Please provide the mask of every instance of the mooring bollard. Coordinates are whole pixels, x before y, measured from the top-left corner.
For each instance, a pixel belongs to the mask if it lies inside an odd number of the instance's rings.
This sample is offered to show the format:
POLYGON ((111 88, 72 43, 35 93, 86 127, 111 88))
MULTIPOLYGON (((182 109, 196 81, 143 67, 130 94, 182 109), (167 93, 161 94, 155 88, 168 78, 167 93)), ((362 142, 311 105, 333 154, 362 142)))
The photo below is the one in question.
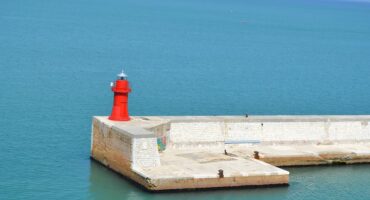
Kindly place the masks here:
POLYGON ((219 178, 224 178, 224 174, 222 169, 219 169, 218 172, 219 178))
POLYGON ((260 159, 259 152, 258 151, 254 151, 254 158, 256 159, 260 159))

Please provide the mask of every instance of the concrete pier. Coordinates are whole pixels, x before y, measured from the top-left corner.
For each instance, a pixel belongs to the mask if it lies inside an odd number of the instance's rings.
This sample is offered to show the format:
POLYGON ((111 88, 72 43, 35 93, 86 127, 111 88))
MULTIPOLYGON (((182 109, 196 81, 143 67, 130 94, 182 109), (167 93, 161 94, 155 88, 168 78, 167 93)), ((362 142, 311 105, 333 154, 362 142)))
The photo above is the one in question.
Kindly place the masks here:
POLYGON ((142 185, 149 190, 162 190, 225 187, 287 184, 289 180, 289 172, 276 166, 321 165, 343 163, 348 164, 370 162, 370 116, 223 116, 143 116, 139 117, 132 117, 132 121, 124 122, 110 121, 105 117, 94 117, 92 130, 91 157, 110 168, 142 185))

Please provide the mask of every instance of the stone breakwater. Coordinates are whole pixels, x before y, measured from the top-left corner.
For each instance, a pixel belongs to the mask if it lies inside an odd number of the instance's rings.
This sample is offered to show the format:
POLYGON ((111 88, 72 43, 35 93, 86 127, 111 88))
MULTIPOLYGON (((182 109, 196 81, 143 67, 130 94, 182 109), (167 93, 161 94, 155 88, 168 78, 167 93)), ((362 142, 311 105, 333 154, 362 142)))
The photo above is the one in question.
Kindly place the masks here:
POLYGON ((91 157, 104 165, 142 185, 149 190, 159 190, 249 186, 288 184, 289 180, 289 172, 277 167, 281 166, 322 165, 342 163, 346 164, 370 162, 370 116, 223 116, 144 116, 140 117, 132 117, 132 121, 124 122, 111 121, 104 117, 93 117, 91 148, 91 157))

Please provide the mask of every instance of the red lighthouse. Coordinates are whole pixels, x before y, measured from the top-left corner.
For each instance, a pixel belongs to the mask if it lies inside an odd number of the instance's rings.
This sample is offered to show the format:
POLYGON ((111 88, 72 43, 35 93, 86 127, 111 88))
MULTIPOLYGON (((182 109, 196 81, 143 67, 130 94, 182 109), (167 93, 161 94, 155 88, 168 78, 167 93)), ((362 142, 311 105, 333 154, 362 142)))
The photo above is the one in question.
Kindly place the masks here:
POLYGON ((110 120, 119 121, 129 121, 130 119, 128 111, 128 93, 131 92, 131 87, 130 89, 129 83, 127 79, 127 75, 122 71, 121 73, 117 75, 118 77, 115 83, 116 84, 111 83, 111 88, 114 93, 114 99, 112 111, 111 115, 109 117, 110 120))

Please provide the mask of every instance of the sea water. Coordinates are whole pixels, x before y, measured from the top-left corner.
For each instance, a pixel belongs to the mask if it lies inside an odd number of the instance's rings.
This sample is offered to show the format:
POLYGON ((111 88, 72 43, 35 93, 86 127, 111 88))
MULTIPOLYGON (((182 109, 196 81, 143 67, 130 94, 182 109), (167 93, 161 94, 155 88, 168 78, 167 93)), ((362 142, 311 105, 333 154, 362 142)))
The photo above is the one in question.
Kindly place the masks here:
POLYGON ((113 172, 90 160, 90 146, 91 116, 96 115, 109 115, 112 103, 112 95, 109 84, 123 68, 128 75, 132 86, 129 106, 131 115, 198 115, 291 114, 370 114, 370 2, 366 0, 356 1, 322 0, 86 0, 0 0, 0 199, 245 199, 370 199, 370 165, 290 168, 291 176, 290 187, 256 188, 246 188, 151 194, 113 172))

